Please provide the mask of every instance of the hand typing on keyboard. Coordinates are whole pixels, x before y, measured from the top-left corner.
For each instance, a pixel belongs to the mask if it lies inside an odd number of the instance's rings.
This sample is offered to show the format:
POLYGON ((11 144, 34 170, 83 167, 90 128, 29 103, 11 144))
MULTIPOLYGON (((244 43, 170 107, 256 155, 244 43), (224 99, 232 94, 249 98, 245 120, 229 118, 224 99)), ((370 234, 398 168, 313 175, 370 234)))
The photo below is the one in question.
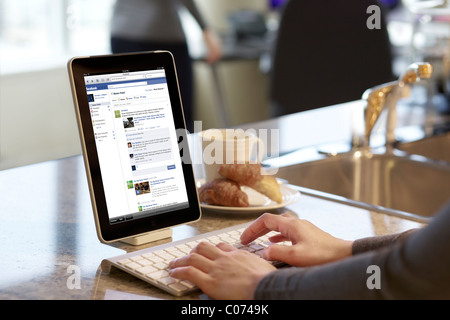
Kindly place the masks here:
POLYGON ((202 242, 188 255, 180 258, 171 262, 169 266, 171 269, 169 273, 172 277, 188 280, 198 286, 204 292, 213 298, 221 298, 227 296, 236 299, 251 299, 258 283, 264 276, 277 269, 272 264, 247 251, 240 250, 228 244, 220 243, 215 246, 212 243, 202 242))
POLYGON ((197 286, 210 297, 218 299, 252 299, 257 286, 261 279, 277 269, 267 260, 278 260, 293 266, 309 266, 334 261, 350 255, 352 242, 338 239, 323 231, 307 221, 298 219, 287 215, 280 215, 264 214, 244 230, 241 236, 241 243, 245 245, 266 234, 273 231, 280 232, 268 238, 272 242, 290 241, 292 245, 271 244, 261 251, 262 259, 258 256, 224 243, 214 244, 203 242, 199 244, 187 255, 172 261, 169 265, 171 277, 189 281, 197 286))

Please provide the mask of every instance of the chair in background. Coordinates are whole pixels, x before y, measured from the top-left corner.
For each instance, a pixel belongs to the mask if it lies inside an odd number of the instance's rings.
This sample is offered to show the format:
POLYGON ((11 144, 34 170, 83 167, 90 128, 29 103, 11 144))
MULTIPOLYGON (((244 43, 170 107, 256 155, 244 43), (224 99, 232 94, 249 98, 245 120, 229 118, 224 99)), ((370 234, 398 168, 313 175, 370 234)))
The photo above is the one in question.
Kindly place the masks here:
POLYGON ((287 2, 282 13, 273 58, 270 92, 274 116, 292 113, 360 99, 365 90, 376 85, 393 80, 391 49, 384 17, 381 13, 381 29, 369 29, 366 25, 371 14, 367 12, 368 7, 375 4, 382 8, 376 0, 292 0, 287 2))

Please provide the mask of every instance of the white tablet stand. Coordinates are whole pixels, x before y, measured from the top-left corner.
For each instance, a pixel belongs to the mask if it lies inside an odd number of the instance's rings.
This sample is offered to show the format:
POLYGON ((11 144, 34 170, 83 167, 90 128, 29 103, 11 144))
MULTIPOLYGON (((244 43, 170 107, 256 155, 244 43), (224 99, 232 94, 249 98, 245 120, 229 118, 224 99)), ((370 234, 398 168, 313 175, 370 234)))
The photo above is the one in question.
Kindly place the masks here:
POLYGON ((120 240, 122 242, 136 246, 156 241, 168 238, 171 238, 173 233, 171 228, 167 228, 169 229, 163 229, 147 233, 137 236, 135 236, 120 240))

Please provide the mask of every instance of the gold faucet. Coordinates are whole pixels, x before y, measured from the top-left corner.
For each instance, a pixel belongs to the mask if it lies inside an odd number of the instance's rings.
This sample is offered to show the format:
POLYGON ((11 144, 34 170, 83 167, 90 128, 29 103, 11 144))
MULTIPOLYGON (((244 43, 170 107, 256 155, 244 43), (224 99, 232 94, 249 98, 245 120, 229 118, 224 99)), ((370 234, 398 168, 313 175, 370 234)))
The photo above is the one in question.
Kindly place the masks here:
POLYGON ((410 65, 402 76, 396 81, 391 82, 366 90, 362 98, 367 101, 365 112, 365 123, 364 146, 370 146, 370 137, 373 129, 383 110, 388 109, 386 128, 386 145, 389 145, 395 141, 394 131, 396 124, 396 106, 399 99, 409 96, 408 86, 422 79, 429 79, 433 72, 433 68, 431 64, 425 62, 421 63, 414 63, 410 65))

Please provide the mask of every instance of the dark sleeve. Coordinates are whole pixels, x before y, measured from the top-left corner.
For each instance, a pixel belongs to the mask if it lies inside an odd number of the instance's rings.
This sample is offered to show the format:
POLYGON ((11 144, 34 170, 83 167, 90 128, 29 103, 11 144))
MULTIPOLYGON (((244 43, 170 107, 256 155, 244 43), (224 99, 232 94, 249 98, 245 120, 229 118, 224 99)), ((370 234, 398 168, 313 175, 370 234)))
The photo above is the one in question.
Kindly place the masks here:
POLYGON ((188 10, 197 22, 202 30, 206 29, 207 27, 207 25, 204 19, 194 1, 195 0, 180 0, 180 1, 188 10))
POLYGON ((358 254, 340 261, 310 268, 288 268, 275 271, 265 277, 259 284, 255 293, 255 299, 450 299, 450 231, 450 205, 439 212, 430 224, 423 228, 411 233, 402 241, 396 241, 387 246, 383 246, 379 249, 358 254), (380 283, 379 289, 371 287, 376 275, 380 283), (373 271, 372 266, 377 267, 379 271, 373 271))
POLYGON ((352 247, 352 255, 355 255, 361 253, 378 249, 398 243, 400 241, 405 241, 411 234, 415 233, 418 229, 413 229, 400 233, 381 236, 370 237, 354 240, 352 247))

